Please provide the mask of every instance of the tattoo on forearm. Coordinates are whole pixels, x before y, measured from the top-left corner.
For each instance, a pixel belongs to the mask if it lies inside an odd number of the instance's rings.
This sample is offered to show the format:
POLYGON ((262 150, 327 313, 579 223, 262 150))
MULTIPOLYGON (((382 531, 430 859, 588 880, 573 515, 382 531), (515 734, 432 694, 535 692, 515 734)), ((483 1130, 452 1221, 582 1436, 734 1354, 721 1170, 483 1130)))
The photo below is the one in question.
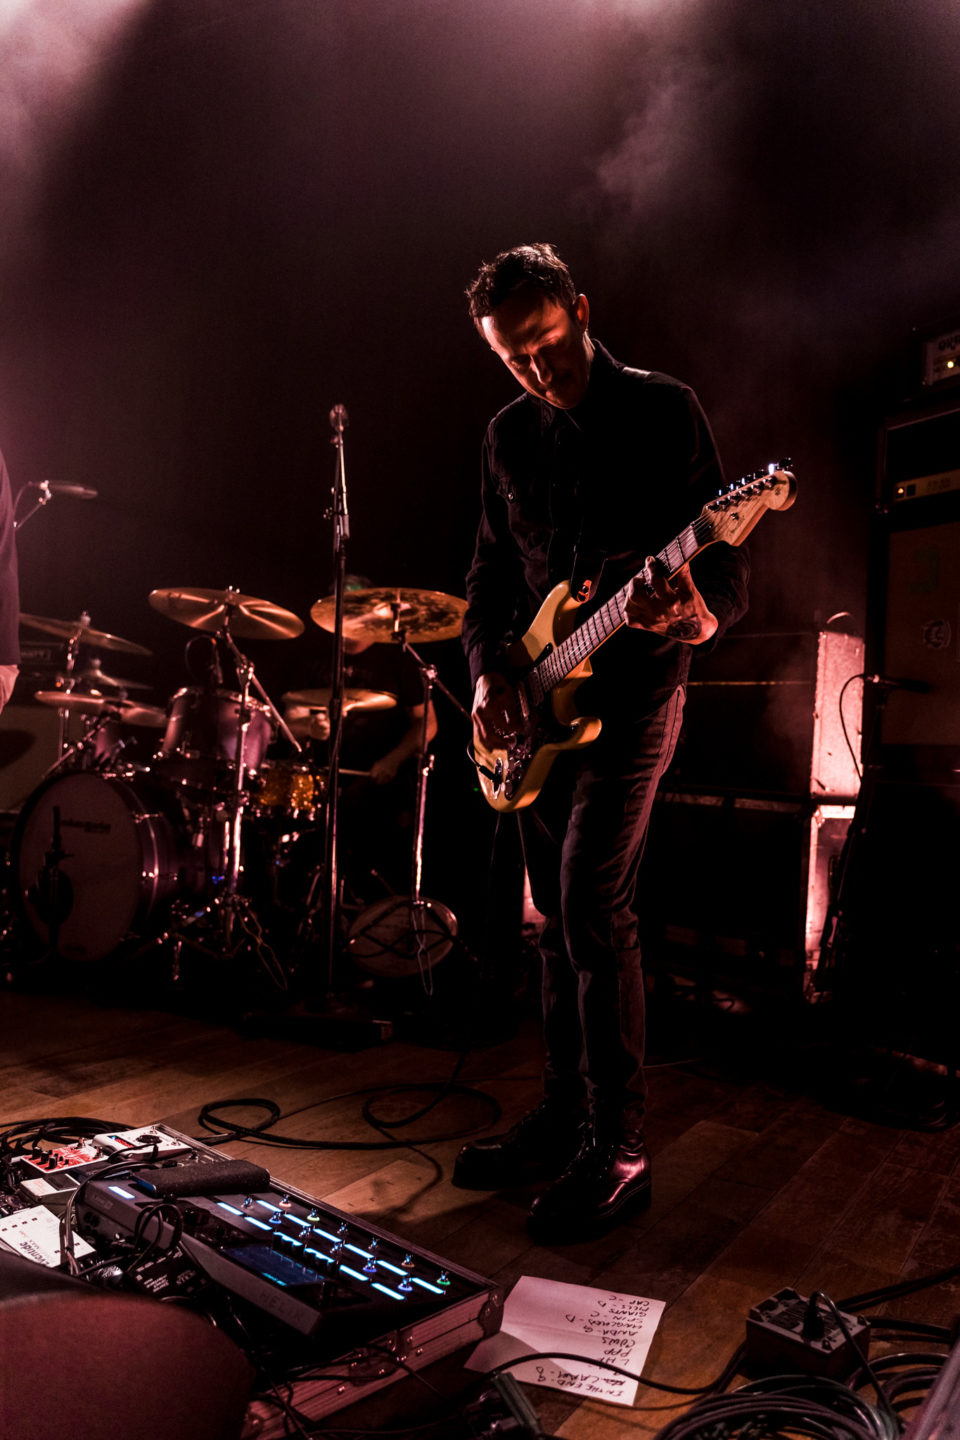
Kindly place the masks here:
POLYGON ((691 641, 696 639, 701 633, 702 626, 699 618, 695 616, 690 618, 675 621, 667 627, 665 633, 668 638, 683 641, 691 641))

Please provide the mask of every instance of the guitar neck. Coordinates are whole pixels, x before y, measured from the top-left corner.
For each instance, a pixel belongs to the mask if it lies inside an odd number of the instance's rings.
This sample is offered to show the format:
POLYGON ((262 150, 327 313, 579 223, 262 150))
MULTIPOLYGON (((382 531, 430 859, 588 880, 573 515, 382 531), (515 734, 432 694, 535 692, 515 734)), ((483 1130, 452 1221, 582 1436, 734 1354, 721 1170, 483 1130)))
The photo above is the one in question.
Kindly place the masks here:
MULTIPOLYGON (((613 634, 626 623, 626 604, 631 582, 626 583, 564 640, 536 663, 525 680, 533 703, 539 704, 553 688, 565 679, 613 634)), ((654 557, 671 577, 704 549, 714 538, 714 528, 710 519, 701 515, 662 550, 654 557)))
MULTIPOLYGON (((746 477, 707 503, 699 516, 654 557, 669 578, 710 544, 719 540, 734 546, 740 545, 768 509, 786 510, 793 504, 797 489, 795 476, 786 468, 791 462, 783 461, 746 477)), ((524 679, 531 702, 538 704, 626 622, 626 602, 632 581, 622 587, 568 636, 539 659, 524 679)), ((649 581, 649 572, 639 572, 649 581)))

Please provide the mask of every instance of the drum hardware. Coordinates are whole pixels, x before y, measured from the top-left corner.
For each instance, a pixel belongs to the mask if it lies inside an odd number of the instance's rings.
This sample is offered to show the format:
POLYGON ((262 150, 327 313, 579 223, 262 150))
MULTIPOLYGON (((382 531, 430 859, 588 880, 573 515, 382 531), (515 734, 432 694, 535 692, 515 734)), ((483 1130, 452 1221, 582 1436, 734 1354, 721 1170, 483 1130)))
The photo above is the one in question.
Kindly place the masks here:
MULTIPOLYGON (((83 611, 75 622, 20 612, 20 624, 47 634, 58 636, 65 641, 65 656, 62 672, 57 678, 57 689, 72 691, 80 674, 77 669, 77 659, 81 645, 90 645, 136 655, 150 656, 152 652, 147 648, 104 631, 91 628, 89 612, 83 611)), ((61 703, 58 707, 58 753, 61 757, 68 747, 67 728, 68 716, 66 708, 61 703)))
POLYGON ((34 697, 39 703, 57 708, 67 719, 72 711, 88 718, 85 729, 79 738, 71 744, 64 741, 57 759, 44 775, 43 780, 69 768, 77 760, 83 766, 89 757, 92 761, 86 768, 108 770, 132 741, 118 732, 118 726, 130 726, 138 728, 161 728, 165 722, 165 713, 157 707, 123 699, 56 689, 35 692, 34 697))
MULTIPOLYGON (((200 760, 200 791, 214 790, 214 805, 198 815, 202 835, 204 818, 218 833, 223 864, 215 895, 205 913, 218 916, 221 928, 221 953, 230 952, 237 925, 252 939, 260 952, 266 943, 249 899, 238 892, 243 872, 243 816, 251 797, 247 785, 248 777, 256 773, 272 736, 271 723, 285 735, 298 755, 302 748, 256 676, 253 662, 237 647, 233 633, 260 638, 293 638, 305 628, 296 616, 267 601, 255 599, 229 587, 225 590, 161 589, 150 592, 150 604, 171 619, 215 635, 215 668, 219 674, 219 650, 229 653, 237 677, 238 693, 203 687, 189 687, 175 695, 160 756, 160 773, 164 772, 164 762, 200 760), (181 744, 186 716, 212 708, 214 713, 212 729, 186 737, 199 743, 200 755, 192 754, 190 744, 181 744), (211 747, 214 751, 214 763, 225 780, 223 786, 206 784, 211 747), (225 736, 222 721, 225 703, 237 729, 225 736)), ((189 770, 183 784, 192 783, 189 770)))
POLYGON ((241 933, 237 940, 224 944, 223 910, 215 899, 203 905, 187 900, 174 902, 166 928, 150 939, 131 956, 132 962, 153 950, 169 945, 171 954, 170 979, 176 986, 182 979, 182 954, 185 945, 195 952, 216 961, 234 960, 249 944, 275 988, 285 992, 290 988, 286 971, 266 938, 252 902, 247 897, 236 895, 230 910, 231 918, 241 933), (213 933, 208 937, 204 932, 204 926, 209 926, 213 933))
POLYGON ((55 494, 82 500, 97 499, 98 493, 94 488, 73 483, 44 480, 37 482, 29 482, 18 492, 14 504, 14 514, 13 529, 17 530, 23 527, 31 517, 50 502, 55 494), (32 509, 21 517, 16 517, 16 512, 22 498, 32 490, 37 497, 32 509))
POLYGON ((79 768, 101 770, 114 760, 117 752, 125 746, 125 741, 109 742, 108 716, 102 712, 86 722, 83 734, 65 749, 43 775, 42 779, 47 780, 62 771, 72 768, 77 761, 79 768), (97 743, 102 737, 108 744, 102 747, 97 743), (85 763, 89 755, 92 763, 85 763))
POLYGON ((419 752, 410 894, 377 902, 357 918, 348 935, 348 949, 357 962, 374 973, 389 977, 418 974, 425 994, 433 994, 433 965, 447 954, 458 935, 457 918, 447 906, 422 896, 423 849, 428 782, 434 767, 434 757, 429 750, 428 726, 434 686, 438 687, 459 712, 469 719, 467 710, 440 679, 435 665, 425 660, 410 642, 402 623, 403 605, 399 593, 394 603, 394 639, 419 668, 423 687, 423 711, 419 752))

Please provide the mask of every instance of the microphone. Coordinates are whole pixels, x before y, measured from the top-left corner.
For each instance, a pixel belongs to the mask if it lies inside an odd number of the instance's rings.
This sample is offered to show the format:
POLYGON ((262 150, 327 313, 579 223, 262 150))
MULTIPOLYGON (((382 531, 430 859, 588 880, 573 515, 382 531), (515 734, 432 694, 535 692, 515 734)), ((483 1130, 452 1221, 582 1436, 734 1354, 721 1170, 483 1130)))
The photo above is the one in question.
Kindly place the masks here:
POLYGON ((889 690, 898 689, 918 693, 928 693, 931 687, 927 682, 902 678, 891 677, 880 674, 866 674, 863 678, 865 682, 889 690))
POLYGON ((343 404, 337 404, 329 411, 329 422, 333 430, 340 436, 349 422, 347 411, 343 404))
POLYGON ((28 482, 27 488, 42 490, 47 496, 59 494, 82 500, 92 500, 98 498, 98 491, 94 488, 72 483, 45 480, 38 482, 28 482))

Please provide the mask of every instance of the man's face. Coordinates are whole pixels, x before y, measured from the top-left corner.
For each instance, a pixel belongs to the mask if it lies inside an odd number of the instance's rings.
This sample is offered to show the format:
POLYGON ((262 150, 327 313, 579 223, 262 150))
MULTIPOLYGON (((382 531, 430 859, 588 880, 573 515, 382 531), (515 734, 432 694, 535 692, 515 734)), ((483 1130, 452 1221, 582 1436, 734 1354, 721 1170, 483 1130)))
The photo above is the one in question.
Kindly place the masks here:
POLYGON ((594 347, 586 332, 590 309, 586 297, 580 294, 573 314, 545 295, 534 292, 512 296, 480 321, 480 328, 489 345, 526 391, 560 409, 569 409, 578 405, 586 393, 594 347))

